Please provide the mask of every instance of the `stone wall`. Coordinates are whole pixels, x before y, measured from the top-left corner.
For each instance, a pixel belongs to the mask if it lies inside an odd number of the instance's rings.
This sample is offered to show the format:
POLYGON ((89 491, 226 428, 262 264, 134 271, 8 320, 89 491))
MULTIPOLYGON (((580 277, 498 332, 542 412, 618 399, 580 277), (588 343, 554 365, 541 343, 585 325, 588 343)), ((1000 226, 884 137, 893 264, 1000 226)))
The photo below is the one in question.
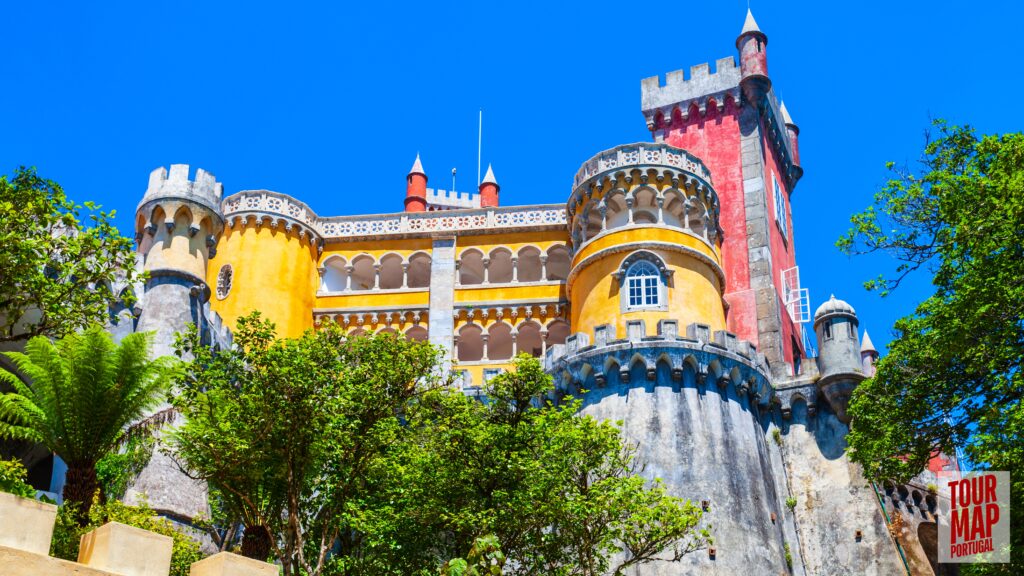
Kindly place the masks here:
MULTIPOLYGON (((106 524, 84 535, 77 563, 48 556, 57 508, 52 505, 21 498, 5 493, 0 494, 0 571, 5 576, 165 576, 169 575, 173 542, 172 538, 114 522, 106 524)), ((278 566, 223 552, 192 564, 190 576, 278 576, 278 566)))

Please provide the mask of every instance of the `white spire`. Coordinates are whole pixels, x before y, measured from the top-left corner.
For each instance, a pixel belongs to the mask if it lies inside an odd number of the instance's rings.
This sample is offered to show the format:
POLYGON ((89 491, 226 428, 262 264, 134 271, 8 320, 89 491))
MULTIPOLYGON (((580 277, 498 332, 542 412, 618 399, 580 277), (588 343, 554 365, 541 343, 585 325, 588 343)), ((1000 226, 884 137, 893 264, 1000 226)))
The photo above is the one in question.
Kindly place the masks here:
POLYGON ((415 161, 409 173, 410 174, 421 174, 425 175, 421 162, 419 153, 417 153, 415 161))
POLYGON ((867 352, 873 352, 878 353, 874 346, 866 329, 865 329, 863 341, 862 339, 861 351, 862 353, 867 352))
POLYGON ((748 7, 748 10, 742 31, 741 30, 740 36, 751 32, 762 33, 753 17, 752 13, 748 7))
POLYGON ((782 118, 784 124, 789 125, 795 125, 786 107, 784 102, 781 102, 780 107, 780 111, 782 118))
POLYGON ((494 175, 491 164, 489 164, 485 175, 481 183, 488 183, 498 185, 494 175))

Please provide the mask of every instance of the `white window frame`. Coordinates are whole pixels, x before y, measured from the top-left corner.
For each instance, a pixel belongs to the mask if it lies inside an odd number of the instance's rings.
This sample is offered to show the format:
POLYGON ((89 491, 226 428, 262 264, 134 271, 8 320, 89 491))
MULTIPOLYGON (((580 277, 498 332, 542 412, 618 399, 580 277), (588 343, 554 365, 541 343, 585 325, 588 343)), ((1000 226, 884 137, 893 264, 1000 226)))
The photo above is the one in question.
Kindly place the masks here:
POLYGON ((775 220, 781 232, 784 239, 788 245, 788 221, 786 213, 786 207, 784 193, 778 181, 777 176, 773 174, 772 180, 773 186, 773 194, 775 210, 775 220))
POLYGON ((656 266, 648 260, 639 260, 631 265, 624 274, 624 285, 627 310, 636 310, 657 309, 663 307, 662 296, 662 277, 656 266))

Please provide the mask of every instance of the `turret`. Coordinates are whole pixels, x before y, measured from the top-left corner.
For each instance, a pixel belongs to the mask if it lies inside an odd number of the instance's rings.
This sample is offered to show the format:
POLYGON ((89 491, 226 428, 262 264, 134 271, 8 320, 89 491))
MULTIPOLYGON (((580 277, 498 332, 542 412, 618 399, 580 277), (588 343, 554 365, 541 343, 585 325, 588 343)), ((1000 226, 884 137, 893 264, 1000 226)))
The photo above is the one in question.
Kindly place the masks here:
POLYGON ((862 368, 863 372, 866 377, 872 377, 875 372, 875 363, 877 362, 879 355, 873 344, 867 331, 865 331, 864 338, 861 345, 861 354, 862 368))
POLYGON ((405 212, 424 212, 427 208, 427 177, 423 170, 419 155, 417 154, 415 161, 407 177, 407 188, 405 202, 405 212))
POLYGON ((736 44, 740 54, 741 86, 748 100, 755 104, 766 94, 771 87, 771 81, 768 76, 766 47, 767 43, 767 36, 760 30, 749 9, 740 34, 737 39, 736 44))
POLYGON ((499 194, 500 188, 496 181, 491 165, 489 164, 486 174, 479 186, 480 200, 480 205, 482 208, 491 207, 495 207, 499 205, 499 194))
POLYGON ((803 173, 800 163, 799 150, 798 143, 799 129, 792 119, 786 107, 784 101, 780 105, 783 122, 786 128, 787 134, 791 147, 792 159, 792 169, 795 173, 795 179, 799 179, 803 173))
POLYGON ((816 310, 814 317, 814 327, 819 348, 818 365, 821 378, 818 382, 819 387, 842 422, 849 422, 846 410, 851 393, 858 383, 864 379, 861 357, 861 348, 858 336, 858 320, 853 307, 833 296, 816 310))
MULTIPOLYGON (((212 174, 200 169, 196 171, 195 180, 189 180, 189 165, 172 165, 169 172, 162 167, 151 172, 147 190, 137 209, 136 218, 137 249, 144 269, 148 274, 140 301, 140 313, 136 331, 154 333, 153 357, 172 355, 175 333, 184 331, 192 322, 201 328, 207 324, 205 312, 211 293, 207 278, 207 266, 224 227, 224 221, 220 206, 223 187, 212 174)), ((167 455, 155 451, 152 458, 126 493, 128 502, 148 501, 149 506, 178 518, 193 518, 208 514, 206 485, 187 478, 167 455)))

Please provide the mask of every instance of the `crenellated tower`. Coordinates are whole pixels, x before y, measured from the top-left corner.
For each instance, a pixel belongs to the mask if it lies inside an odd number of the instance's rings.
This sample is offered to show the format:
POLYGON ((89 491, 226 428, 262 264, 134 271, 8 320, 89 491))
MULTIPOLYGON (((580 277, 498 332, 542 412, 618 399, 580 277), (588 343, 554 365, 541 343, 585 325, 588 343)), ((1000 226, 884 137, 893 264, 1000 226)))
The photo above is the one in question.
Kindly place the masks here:
MULTIPOLYGON (((172 355, 175 335, 194 323, 200 330, 204 341, 223 345, 230 341, 229 333, 209 307, 211 289, 207 281, 207 268, 225 224, 220 207, 223 188, 212 173, 197 169, 194 180, 189 179, 189 165, 177 164, 167 170, 161 166, 150 174, 149 184, 136 213, 137 248, 143 268, 148 274, 140 300, 141 308, 136 331, 155 333, 153 352, 155 356, 172 355)), ((174 518, 193 518, 208 513, 205 485, 188 479, 167 455, 155 450, 151 460, 125 495, 131 501, 145 499, 151 507, 174 518)))
POLYGON ((796 151, 799 131, 778 100, 768 71, 767 38, 749 11, 736 43, 740 65, 733 56, 716 60, 714 71, 707 63, 691 67, 688 78, 682 70, 668 73, 663 81, 656 76, 642 80, 642 110, 654 140, 681 148, 700 158, 713 176, 721 206, 722 252, 728 329, 757 345, 769 362, 776 377, 795 377, 806 354, 803 323, 809 321, 807 292, 801 288, 795 254, 795 238, 791 215, 790 197, 802 173, 796 151))

